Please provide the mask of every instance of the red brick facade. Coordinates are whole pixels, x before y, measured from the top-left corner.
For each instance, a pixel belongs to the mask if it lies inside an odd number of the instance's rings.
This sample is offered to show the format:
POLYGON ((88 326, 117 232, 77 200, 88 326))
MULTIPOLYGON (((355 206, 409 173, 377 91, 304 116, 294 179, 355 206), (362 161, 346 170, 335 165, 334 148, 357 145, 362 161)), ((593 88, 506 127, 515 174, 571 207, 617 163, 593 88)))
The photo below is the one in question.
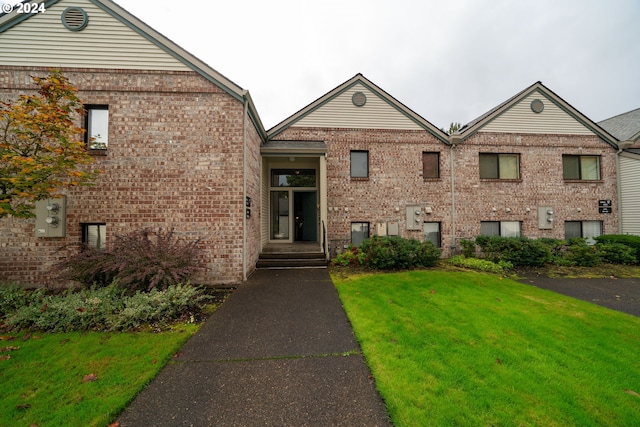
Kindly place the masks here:
MULTIPOLYGON (((81 241, 81 223, 106 223, 107 242, 119 234, 146 227, 173 227, 180 237, 202 240, 206 270, 197 280, 207 283, 240 282, 243 278, 243 263, 255 266, 259 250, 258 244, 244 245, 244 239, 256 241, 259 234, 259 153, 260 137, 245 112, 243 103, 194 72, 169 72, 75 69, 62 69, 63 74, 79 89, 79 97, 87 104, 109 105, 109 145, 105 156, 96 156, 94 165, 104 171, 95 186, 67 191, 67 237, 54 239, 35 238, 34 220, 0 218, 0 280, 15 281, 32 285, 51 285, 58 283, 48 275, 49 268, 56 261, 77 248, 68 247, 81 241), (245 219, 245 186, 254 204, 251 218, 245 219), (246 155, 247 181, 242 166, 246 155)), ((0 97, 5 99, 33 89, 29 74, 45 75, 47 70, 0 67, 0 97)))

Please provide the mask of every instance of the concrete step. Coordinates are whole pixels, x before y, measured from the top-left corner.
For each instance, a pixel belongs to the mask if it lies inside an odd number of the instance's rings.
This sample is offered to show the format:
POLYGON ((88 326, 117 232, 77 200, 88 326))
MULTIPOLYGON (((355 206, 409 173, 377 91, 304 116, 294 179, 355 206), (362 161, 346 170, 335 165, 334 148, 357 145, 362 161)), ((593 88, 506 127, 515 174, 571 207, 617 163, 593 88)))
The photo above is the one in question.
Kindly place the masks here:
POLYGON ((313 267, 327 267, 327 262, 323 253, 314 252, 312 253, 265 253, 261 254, 257 263, 256 268, 290 268, 313 267))

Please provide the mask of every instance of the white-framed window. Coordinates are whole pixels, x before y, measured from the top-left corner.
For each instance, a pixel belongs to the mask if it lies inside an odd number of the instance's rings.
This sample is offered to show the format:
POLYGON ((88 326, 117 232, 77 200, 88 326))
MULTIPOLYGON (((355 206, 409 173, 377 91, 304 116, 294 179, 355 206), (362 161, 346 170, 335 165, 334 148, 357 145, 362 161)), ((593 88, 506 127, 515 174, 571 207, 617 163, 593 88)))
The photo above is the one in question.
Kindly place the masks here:
POLYGON ((94 150, 106 150, 108 146, 109 134, 109 110, 107 105, 89 105, 84 107, 86 111, 85 136, 85 141, 89 149, 94 150))
POLYGON ((102 223, 87 223, 82 225, 82 241, 83 247, 87 248, 98 249, 106 249, 106 224, 102 223))
POLYGON ((354 150, 350 152, 350 176, 353 178, 369 178, 369 152, 367 151, 354 150))
POLYGON ((364 240, 369 238, 370 235, 369 232, 370 229, 369 222, 351 222, 351 244, 355 246, 359 246, 364 240))
POLYGON ((563 167, 563 180, 601 180, 600 165, 600 156, 592 155, 562 155, 563 167))
POLYGON ((441 247, 441 222, 425 222, 423 225, 424 241, 429 241, 433 243, 437 247, 441 247))
POLYGON ((565 221, 565 240, 572 238, 586 238, 587 244, 596 244, 594 238, 602 235, 602 221, 565 221))
POLYGON ((480 234, 486 236, 516 237, 521 237, 521 221, 481 221, 481 227, 480 234))
POLYGON ((482 179, 508 179, 513 180, 520 179, 520 155, 515 153, 495 154, 497 153, 479 153, 480 177, 482 179))

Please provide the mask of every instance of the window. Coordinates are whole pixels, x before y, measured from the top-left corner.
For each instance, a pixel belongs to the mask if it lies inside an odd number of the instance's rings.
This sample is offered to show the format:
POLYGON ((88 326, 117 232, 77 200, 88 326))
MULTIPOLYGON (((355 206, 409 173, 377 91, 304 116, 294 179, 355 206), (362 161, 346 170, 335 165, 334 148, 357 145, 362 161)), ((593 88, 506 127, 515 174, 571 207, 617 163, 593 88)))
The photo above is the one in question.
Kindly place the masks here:
POLYGON ((588 244, 595 244, 594 238, 600 236, 602 233, 602 221, 565 221, 565 240, 572 238, 586 238, 588 244))
POLYGON ((598 156, 562 155, 563 165, 563 179, 568 180, 600 180, 600 157, 598 156))
POLYGON ((313 169, 273 169, 271 173, 271 187, 316 187, 316 171, 313 169))
POLYGON ((369 238, 369 222, 352 222, 351 225, 351 244, 355 246, 359 246, 364 240, 369 238))
POLYGON ((352 178, 369 178, 368 159, 369 151, 351 151, 350 156, 350 173, 352 178))
POLYGON ((519 154, 504 154, 480 153, 479 157, 480 171, 480 179, 520 179, 519 160, 519 154))
POLYGON ((82 224, 82 243, 85 248, 101 249, 105 249, 106 245, 106 224, 82 224))
POLYGON ((85 140, 90 150, 106 150, 108 145, 108 133, 109 113, 108 106, 104 105, 97 106, 86 106, 85 140))
POLYGON ((486 236, 518 237, 521 237, 521 223, 518 221, 481 221, 481 230, 480 234, 486 236))
POLYGON ((441 247, 441 234, 440 230, 441 226, 440 222, 425 222, 423 226, 424 236, 424 241, 429 241, 433 243, 437 247, 441 247))
POLYGON ((439 152, 422 152, 423 176, 424 179, 432 179, 440 177, 439 162, 439 152))

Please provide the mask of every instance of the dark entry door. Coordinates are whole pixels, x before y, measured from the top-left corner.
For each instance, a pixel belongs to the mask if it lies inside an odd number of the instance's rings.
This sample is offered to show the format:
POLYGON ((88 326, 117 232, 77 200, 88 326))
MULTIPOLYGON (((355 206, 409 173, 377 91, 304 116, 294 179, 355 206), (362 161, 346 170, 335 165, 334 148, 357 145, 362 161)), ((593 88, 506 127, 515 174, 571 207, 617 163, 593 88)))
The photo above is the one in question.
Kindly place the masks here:
POLYGON ((317 200, 317 191, 296 191, 294 194, 294 241, 303 241, 316 242, 318 239, 318 223, 317 200))

